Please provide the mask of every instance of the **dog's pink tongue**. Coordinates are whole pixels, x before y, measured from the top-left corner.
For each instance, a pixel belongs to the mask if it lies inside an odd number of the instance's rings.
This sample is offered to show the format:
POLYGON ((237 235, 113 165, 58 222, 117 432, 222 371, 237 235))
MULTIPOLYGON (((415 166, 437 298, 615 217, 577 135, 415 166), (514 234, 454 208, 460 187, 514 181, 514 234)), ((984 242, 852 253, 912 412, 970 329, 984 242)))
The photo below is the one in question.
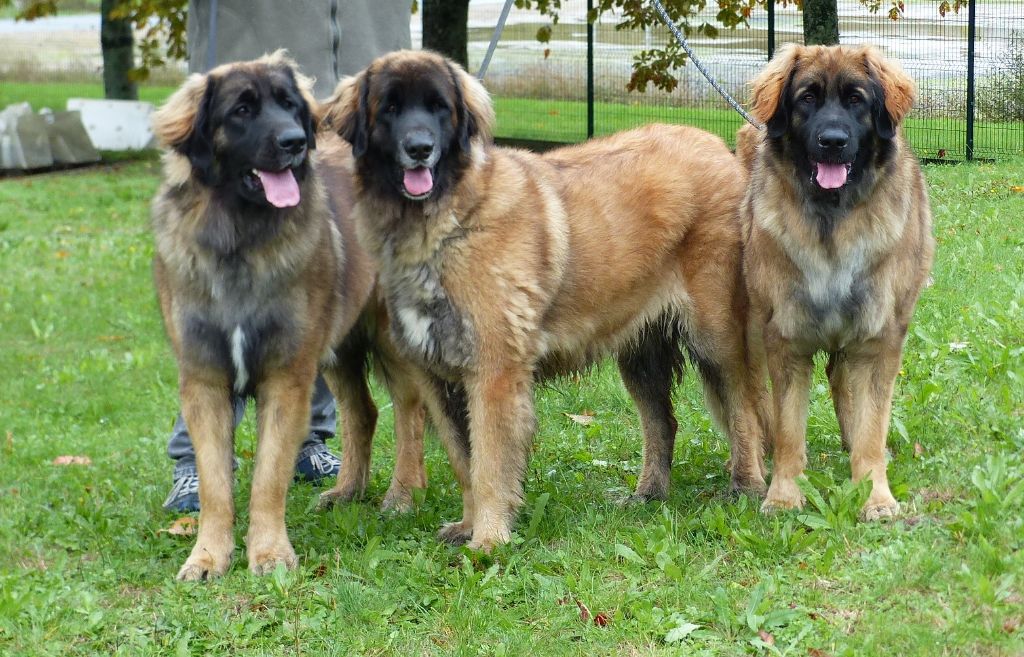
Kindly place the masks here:
POLYGON ((287 169, 280 172, 273 172, 257 170, 256 172, 263 186, 267 201, 278 208, 292 207, 298 205, 300 201, 300 192, 298 184, 291 170, 287 169))
POLYGON ((817 163, 817 170, 816 179, 820 187, 824 189, 834 189, 842 187, 845 183, 847 179, 847 168, 845 164, 823 163, 817 163))
POLYGON ((406 191, 413 196, 419 196, 427 193, 431 191, 433 185, 432 176, 430 169, 426 167, 420 167, 406 170, 404 174, 403 183, 406 191))

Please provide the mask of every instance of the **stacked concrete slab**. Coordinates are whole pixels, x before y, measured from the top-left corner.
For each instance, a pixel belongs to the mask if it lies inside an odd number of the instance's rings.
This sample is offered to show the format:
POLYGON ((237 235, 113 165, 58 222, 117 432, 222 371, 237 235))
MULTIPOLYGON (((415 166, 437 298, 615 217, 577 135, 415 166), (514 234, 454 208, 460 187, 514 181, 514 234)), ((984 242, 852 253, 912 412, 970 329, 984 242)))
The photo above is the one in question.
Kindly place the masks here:
POLYGON ((28 103, 17 103, 0 111, 0 170, 30 170, 43 169, 58 165, 72 165, 99 161, 100 157, 82 123, 80 113, 76 111, 54 112, 47 110, 35 114, 28 103))

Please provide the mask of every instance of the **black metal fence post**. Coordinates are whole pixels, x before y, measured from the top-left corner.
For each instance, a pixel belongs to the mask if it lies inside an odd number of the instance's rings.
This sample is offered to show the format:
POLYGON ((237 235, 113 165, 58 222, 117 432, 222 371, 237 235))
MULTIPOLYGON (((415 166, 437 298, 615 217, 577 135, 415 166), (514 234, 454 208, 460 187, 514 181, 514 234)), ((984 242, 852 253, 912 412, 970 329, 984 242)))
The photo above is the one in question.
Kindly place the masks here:
POLYGON ((767 57, 769 61, 773 58, 775 47, 775 5, 774 0, 766 0, 767 18, 767 57))
POLYGON ((975 52, 976 30, 976 0, 969 0, 968 7, 968 25, 967 76, 966 123, 966 140, 965 155, 968 162, 974 158, 974 130, 976 97, 975 76, 975 52))
POLYGON ((587 59, 586 66, 587 88, 587 139, 593 137, 595 125, 594 98, 594 43, 593 4, 593 0, 587 0, 587 59))

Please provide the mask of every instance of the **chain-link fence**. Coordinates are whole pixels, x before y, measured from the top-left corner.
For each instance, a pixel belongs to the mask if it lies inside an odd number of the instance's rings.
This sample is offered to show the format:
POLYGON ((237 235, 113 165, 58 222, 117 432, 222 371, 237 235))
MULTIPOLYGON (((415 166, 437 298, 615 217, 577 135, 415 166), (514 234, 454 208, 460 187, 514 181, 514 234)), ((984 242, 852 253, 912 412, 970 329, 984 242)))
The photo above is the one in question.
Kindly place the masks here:
MULTIPOLYGON (((626 92, 635 52, 664 44, 671 36, 662 25, 644 32, 616 30, 617 16, 605 15, 588 31, 587 0, 563 0, 560 21, 552 27, 550 43, 539 43, 536 31, 550 22, 536 12, 513 9, 485 81, 494 96, 498 112, 498 136, 526 141, 573 142, 652 121, 678 122, 701 126, 731 141, 742 120, 690 64, 681 69, 679 87, 669 94, 649 87, 645 93, 626 92), (592 91, 588 95, 588 63, 592 64, 592 91)), ((840 32, 843 43, 872 43, 901 62, 919 84, 919 98, 906 130, 918 154, 929 159, 1001 158, 1024 152, 1024 0, 975 0, 976 6, 940 17, 938 0, 907 3, 906 13, 898 22, 872 13, 855 0, 839 0, 840 32)), ((60 108, 67 95, 102 97, 98 13, 25 23, 0 16, 0 105, 28 99, 60 108)), ((740 99, 746 99, 748 82, 768 59, 771 45, 802 40, 801 13, 791 6, 754 10, 749 28, 721 29, 716 39, 693 35, 690 43, 719 81, 740 99)), ((470 70, 479 67, 504 0, 470 0, 470 70)), ((139 91, 144 99, 160 102, 183 77, 184 65, 160 71, 139 91)), ((713 21, 718 5, 711 3, 693 23, 713 21)), ((420 15, 412 16, 413 43, 418 43, 420 15)))

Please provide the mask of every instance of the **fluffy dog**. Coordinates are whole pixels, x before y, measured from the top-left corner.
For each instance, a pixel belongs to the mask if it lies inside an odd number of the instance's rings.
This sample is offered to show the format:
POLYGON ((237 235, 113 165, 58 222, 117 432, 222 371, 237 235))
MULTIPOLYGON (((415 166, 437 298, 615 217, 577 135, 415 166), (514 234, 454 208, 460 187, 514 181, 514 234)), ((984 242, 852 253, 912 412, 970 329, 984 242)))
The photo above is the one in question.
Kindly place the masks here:
POLYGON ((761 452, 763 413, 757 365, 747 361, 744 343, 747 302, 741 276, 738 208, 745 186, 745 172, 720 139, 698 129, 676 126, 651 126, 540 155, 493 146, 490 138, 494 114, 482 85, 454 63, 429 52, 396 52, 378 59, 356 77, 343 82, 325 106, 325 121, 354 146, 357 199, 355 213, 359 237, 378 263, 394 341, 429 373, 464 391, 469 421, 469 444, 445 441, 463 492, 464 518, 441 529, 441 538, 484 550, 509 540, 535 425, 532 391, 535 378, 575 370, 608 353, 616 357, 626 386, 637 405, 645 436, 643 470, 635 493, 638 499, 666 498, 676 428, 671 401, 672 382, 684 366, 684 345, 702 378, 709 407, 730 440, 732 485, 737 488, 763 491, 761 452))
MULTIPOLYGON (((262 575, 281 563, 293 568, 297 560, 284 525, 285 499, 299 445, 307 431, 312 385, 319 365, 338 401, 345 424, 345 449, 342 475, 330 499, 355 497, 366 486, 368 450, 377 415, 364 379, 367 354, 372 345, 374 266, 357 242, 350 218, 352 195, 349 147, 334 135, 326 135, 319 160, 313 152, 316 128, 309 81, 298 74, 293 63, 279 52, 254 61, 224 65, 205 75, 192 75, 154 116, 154 132, 166 150, 163 182, 152 204, 152 222, 155 235, 154 277, 165 326, 178 361, 182 410, 194 444, 200 483, 199 529, 195 547, 177 575, 180 580, 197 580, 224 574, 233 554, 232 393, 256 396, 259 438, 253 478, 247 546, 249 569, 262 575)), ((408 487, 424 485, 421 448, 422 414, 412 377, 389 376, 396 406, 396 430, 405 449, 387 500, 400 505, 408 487)))
POLYGON ((768 126, 763 136, 748 128, 741 131, 738 151, 753 167, 749 189, 743 205, 745 278, 751 301, 751 350, 766 353, 773 391, 773 475, 764 505, 766 510, 801 506, 803 499, 795 479, 806 465, 805 436, 813 354, 824 350, 828 355, 827 373, 843 441, 850 451, 852 476, 856 481, 868 476, 874 484, 862 515, 868 520, 897 514, 899 507, 888 486, 885 449, 893 389, 912 312, 931 265, 934 247, 927 190, 919 165, 901 133, 901 124, 912 105, 916 87, 899 66, 871 47, 804 47, 792 45, 783 47, 753 83, 753 113, 768 126))

